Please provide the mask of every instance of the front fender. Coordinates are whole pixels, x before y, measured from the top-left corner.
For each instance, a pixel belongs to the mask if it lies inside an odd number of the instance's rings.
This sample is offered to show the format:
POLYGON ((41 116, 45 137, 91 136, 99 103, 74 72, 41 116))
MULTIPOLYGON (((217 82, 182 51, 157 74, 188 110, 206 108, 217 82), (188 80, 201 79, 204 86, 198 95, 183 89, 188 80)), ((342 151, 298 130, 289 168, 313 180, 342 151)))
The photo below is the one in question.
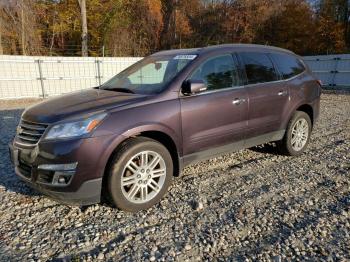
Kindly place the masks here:
POLYGON ((123 136, 128 137, 136 136, 143 132, 152 131, 161 132, 165 134, 171 138, 174 142, 179 152, 181 150, 180 145, 180 139, 174 130, 160 123, 141 123, 143 124, 139 125, 129 128, 122 133, 123 136))
POLYGON ((99 167, 102 172, 101 176, 103 176, 109 160, 111 156, 117 147, 130 137, 134 137, 139 135, 140 133, 150 131, 162 132, 171 138, 174 142, 178 150, 181 150, 179 137, 176 135, 175 131, 164 125, 153 123, 143 123, 142 125, 134 126, 127 129, 120 135, 111 136, 109 141, 109 145, 104 152, 100 159, 99 163, 99 167))

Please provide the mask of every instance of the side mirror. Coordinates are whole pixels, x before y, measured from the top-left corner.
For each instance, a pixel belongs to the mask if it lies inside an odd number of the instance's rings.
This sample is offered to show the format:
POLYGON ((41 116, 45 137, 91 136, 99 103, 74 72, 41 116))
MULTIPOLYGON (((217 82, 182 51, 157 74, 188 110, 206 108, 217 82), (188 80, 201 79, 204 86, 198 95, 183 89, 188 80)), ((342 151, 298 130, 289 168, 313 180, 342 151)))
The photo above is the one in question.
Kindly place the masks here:
POLYGON ((182 92, 185 96, 186 95, 196 94, 207 90, 207 87, 205 83, 201 80, 186 80, 182 85, 182 92))

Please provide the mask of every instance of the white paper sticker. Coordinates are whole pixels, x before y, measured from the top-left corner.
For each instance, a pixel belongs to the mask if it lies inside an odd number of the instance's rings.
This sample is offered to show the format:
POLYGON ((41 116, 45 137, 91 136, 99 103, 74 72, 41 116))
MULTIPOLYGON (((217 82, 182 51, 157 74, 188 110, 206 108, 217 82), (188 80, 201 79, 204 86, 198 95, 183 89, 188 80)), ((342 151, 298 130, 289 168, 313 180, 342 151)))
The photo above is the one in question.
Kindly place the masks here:
POLYGON ((178 55, 173 58, 176 60, 192 60, 196 58, 198 56, 196 55, 178 55))

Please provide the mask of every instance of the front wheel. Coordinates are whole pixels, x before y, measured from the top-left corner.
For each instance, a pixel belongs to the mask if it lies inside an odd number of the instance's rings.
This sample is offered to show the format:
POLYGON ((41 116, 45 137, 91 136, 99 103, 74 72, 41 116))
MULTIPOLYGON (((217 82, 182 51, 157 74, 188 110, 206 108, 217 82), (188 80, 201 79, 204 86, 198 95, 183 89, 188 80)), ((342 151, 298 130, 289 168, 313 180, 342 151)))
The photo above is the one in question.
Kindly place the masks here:
POLYGON ((167 191, 172 179, 173 173, 173 163, 172 158, 169 152, 163 145, 156 141, 148 138, 132 138, 124 144, 113 159, 112 165, 109 171, 108 184, 108 189, 110 198, 115 205, 119 208, 126 211, 134 212, 151 207, 159 201, 167 191))
POLYGON ((309 115, 304 112, 300 111, 296 111, 295 113, 289 122, 287 127, 286 132, 282 140, 277 143, 278 148, 281 153, 286 155, 295 156, 301 155, 305 150, 309 142, 310 137, 312 128, 312 124, 309 115))

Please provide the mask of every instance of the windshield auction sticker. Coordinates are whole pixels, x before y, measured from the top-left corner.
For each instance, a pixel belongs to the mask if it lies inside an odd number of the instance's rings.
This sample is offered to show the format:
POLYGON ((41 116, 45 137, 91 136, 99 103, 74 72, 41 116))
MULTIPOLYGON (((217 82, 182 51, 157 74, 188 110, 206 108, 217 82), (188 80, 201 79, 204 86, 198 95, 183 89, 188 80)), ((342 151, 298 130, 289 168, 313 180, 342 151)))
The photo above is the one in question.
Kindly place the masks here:
POLYGON ((176 60, 192 60, 196 58, 198 56, 196 55, 178 55, 173 58, 176 60))

